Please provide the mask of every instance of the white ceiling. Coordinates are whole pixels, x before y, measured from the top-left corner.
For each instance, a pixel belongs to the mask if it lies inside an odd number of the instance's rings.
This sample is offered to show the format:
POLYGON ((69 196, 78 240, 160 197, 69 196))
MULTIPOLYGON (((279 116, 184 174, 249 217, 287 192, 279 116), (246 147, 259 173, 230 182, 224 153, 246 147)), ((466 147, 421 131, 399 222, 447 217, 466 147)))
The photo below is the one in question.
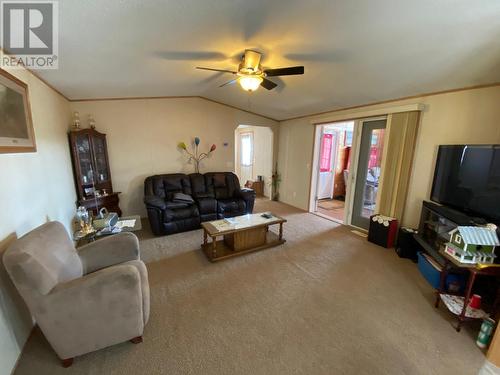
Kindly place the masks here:
POLYGON ((283 119, 306 114, 418 94, 500 81, 500 0, 283 0, 279 1, 263 0, 60 0, 60 47, 59 70, 36 72, 70 99, 116 97, 199 95, 277 119, 283 119), (244 92, 236 85, 219 88, 231 75, 195 70, 195 65, 236 70, 237 59, 246 47, 264 52, 263 66, 270 67, 305 65, 304 76, 272 78, 280 86, 271 92, 262 88, 251 94, 244 92))

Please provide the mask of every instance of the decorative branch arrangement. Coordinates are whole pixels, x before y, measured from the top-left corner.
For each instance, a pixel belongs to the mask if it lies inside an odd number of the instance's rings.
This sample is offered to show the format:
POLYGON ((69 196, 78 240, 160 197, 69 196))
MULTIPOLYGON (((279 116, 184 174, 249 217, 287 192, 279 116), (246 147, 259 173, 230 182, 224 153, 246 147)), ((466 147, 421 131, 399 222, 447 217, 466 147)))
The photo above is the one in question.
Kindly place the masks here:
POLYGON ((199 165, 200 161, 208 157, 212 152, 216 150, 216 145, 213 143, 208 152, 204 153, 198 154, 198 147, 200 143, 200 138, 195 136, 194 141, 194 146, 192 152, 188 151, 187 146, 185 142, 179 142, 178 147, 186 153, 188 157, 188 162, 194 161, 195 173, 199 173, 199 165))

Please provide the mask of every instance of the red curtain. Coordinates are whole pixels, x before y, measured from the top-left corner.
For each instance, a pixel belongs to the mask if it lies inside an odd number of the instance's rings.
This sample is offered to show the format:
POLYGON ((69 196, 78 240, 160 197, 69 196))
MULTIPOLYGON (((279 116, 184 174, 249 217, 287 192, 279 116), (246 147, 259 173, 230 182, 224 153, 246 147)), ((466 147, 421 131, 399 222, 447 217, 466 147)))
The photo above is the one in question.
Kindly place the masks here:
POLYGON ((320 164, 320 172, 329 172, 331 169, 331 159, 333 135, 331 134, 323 134, 321 145, 320 164))

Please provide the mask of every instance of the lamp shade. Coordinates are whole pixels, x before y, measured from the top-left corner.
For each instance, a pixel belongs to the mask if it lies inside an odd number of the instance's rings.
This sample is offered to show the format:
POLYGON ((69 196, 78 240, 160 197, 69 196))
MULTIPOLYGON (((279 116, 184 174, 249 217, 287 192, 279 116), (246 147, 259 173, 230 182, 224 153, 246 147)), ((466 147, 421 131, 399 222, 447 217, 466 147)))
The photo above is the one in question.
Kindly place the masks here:
POLYGON ((254 91, 258 89, 260 85, 263 80, 263 78, 259 76, 241 76, 238 80, 239 83, 242 88, 246 91, 254 91))

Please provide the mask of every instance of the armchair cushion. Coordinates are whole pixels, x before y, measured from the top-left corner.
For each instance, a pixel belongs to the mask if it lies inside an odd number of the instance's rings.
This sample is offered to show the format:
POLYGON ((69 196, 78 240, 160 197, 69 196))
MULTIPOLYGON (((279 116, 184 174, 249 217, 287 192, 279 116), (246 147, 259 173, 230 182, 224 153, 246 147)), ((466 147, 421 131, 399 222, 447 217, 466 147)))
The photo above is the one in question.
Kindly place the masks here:
POLYGON ((133 233, 127 232, 123 232, 88 244, 79 248, 78 254, 80 257, 83 267, 84 274, 87 274, 103 268, 133 260, 139 260, 139 243, 137 238, 133 233))
POLYGON ((70 358, 106 347, 115 343, 123 342, 142 334, 144 327, 143 297, 141 287, 141 274, 133 264, 115 266, 97 271, 71 281, 60 284, 35 306, 35 316, 40 327, 56 352, 61 359, 70 358))
POLYGON ((10 269, 10 274, 15 283, 31 289, 37 290, 40 294, 45 295, 54 287, 59 283, 71 280, 82 276, 82 264, 65 228, 60 222, 50 222, 41 226, 30 232, 13 243, 8 252, 4 253, 4 263, 6 267, 10 269))

